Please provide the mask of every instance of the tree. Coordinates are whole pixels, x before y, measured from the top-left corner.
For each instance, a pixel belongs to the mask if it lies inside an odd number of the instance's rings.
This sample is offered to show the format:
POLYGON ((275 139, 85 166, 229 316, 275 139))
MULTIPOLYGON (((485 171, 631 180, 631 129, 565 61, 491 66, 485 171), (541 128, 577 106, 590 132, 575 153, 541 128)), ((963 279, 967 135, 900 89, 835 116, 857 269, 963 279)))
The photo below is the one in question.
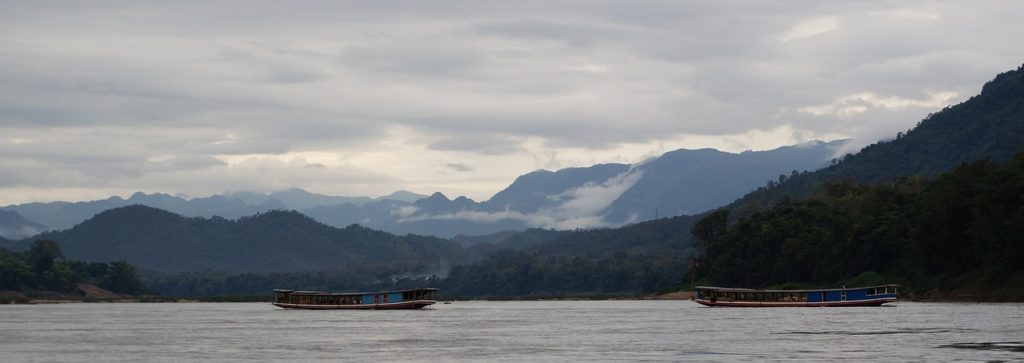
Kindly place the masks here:
POLYGON ((726 233, 730 211, 726 209, 720 209, 710 214, 696 223, 691 230, 691 234, 703 242, 705 249, 706 249, 726 233))
POLYGON ((60 247, 56 241, 46 239, 42 240, 36 240, 32 245, 28 253, 29 261, 32 265, 32 269, 36 278, 36 284, 41 288, 57 291, 65 291, 70 289, 72 284, 70 271, 66 266, 58 265, 57 261, 63 259, 63 254, 60 247))
POLYGON ((32 271, 31 266, 21 257, 4 249, 0 248, 0 290, 6 289, 13 290, 19 290, 25 286, 32 284, 35 276, 32 271))
POLYGON ((134 266, 124 260, 120 260, 109 264, 106 275, 101 283, 101 287, 109 290, 115 292, 135 295, 143 293, 145 289, 134 266))
POLYGON ((33 265, 33 269, 38 273, 44 271, 52 269, 55 261, 64 257, 60 247, 56 241, 44 239, 45 240, 37 240, 33 243, 29 252, 29 262, 33 265))

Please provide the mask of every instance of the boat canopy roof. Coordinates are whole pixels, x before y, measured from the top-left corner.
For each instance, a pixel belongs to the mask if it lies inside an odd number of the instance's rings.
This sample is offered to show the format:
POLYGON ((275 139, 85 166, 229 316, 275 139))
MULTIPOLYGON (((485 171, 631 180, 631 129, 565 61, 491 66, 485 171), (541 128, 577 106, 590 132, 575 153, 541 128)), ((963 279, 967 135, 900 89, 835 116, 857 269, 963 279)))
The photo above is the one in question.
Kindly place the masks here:
POLYGON ((727 292, 771 292, 788 293, 834 291, 852 290, 876 288, 887 287, 899 287, 899 284, 888 284, 884 285, 880 285, 860 287, 851 287, 811 289, 787 290, 766 290, 760 289, 738 288, 703 286, 696 286, 695 289, 720 291, 727 292))
POLYGON ((391 293, 396 293, 414 291, 438 291, 438 288, 414 288, 412 289, 393 290, 372 292, 335 292, 313 291, 299 291, 287 289, 274 289, 273 291, 277 293, 291 293, 309 295, 363 295, 368 294, 391 293))

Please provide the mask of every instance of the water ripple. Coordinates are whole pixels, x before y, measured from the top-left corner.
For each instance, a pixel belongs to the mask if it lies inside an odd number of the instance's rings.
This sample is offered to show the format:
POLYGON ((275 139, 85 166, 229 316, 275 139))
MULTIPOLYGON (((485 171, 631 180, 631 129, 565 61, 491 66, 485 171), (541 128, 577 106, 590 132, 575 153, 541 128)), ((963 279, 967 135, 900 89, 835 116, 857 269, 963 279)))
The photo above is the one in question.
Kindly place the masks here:
POLYGON ((953 333, 969 331, 971 329, 941 328, 900 328, 902 329, 890 330, 854 331, 793 331, 778 333, 775 334, 817 335, 849 335, 853 336, 862 335, 882 335, 905 334, 924 334, 953 333))
POLYGON ((1024 352, 1024 342, 973 342, 969 343, 956 343, 937 346, 940 348, 950 348, 974 350, 997 351, 1024 352))

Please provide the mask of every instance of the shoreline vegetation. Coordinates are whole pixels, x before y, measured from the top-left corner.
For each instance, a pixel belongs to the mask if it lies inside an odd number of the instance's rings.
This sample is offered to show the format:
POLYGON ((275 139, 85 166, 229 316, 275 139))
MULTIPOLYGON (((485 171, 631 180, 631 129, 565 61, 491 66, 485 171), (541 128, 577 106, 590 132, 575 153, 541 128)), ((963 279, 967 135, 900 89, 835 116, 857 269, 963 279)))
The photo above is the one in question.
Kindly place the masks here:
MULTIPOLYGON (((271 302, 271 295, 241 295, 198 297, 171 297, 146 295, 135 296, 96 297, 46 294, 42 296, 35 296, 14 291, 0 291, 0 305, 33 305, 83 303, 196 303, 219 302, 229 303, 248 302, 271 302)), ((647 294, 588 294, 566 295, 541 295, 518 297, 489 297, 481 298, 459 297, 442 297, 439 301, 448 302, 471 301, 667 301, 691 300, 694 294, 692 291, 674 291, 665 293, 647 294)), ((974 291, 955 291, 951 292, 939 292, 902 294, 899 301, 949 303, 1022 303, 1024 299, 1017 296, 995 296, 974 291)))

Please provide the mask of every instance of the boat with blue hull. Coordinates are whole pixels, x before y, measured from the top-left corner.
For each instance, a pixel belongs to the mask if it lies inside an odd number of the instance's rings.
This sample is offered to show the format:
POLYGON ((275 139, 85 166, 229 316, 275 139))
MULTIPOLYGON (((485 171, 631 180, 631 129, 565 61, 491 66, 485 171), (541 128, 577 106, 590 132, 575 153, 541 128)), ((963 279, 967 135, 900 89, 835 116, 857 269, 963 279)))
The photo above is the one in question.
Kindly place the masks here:
POLYGON ((280 289, 273 290, 274 296, 272 304, 279 307, 287 309, 343 310, 369 310, 392 309, 419 309, 436 303, 439 289, 434 288, 421 288, 415 289, 362 293, 339 293, 315 291, 300 291, 280 289))
POLYGON ((764 290, 699 286, 695 287, 694 301, 703 305, 715 307, 829 307, 852 306, 879 306, 883 304, 898 301, 898 285, 889 284, 869 287, 796 290, 764 290))

